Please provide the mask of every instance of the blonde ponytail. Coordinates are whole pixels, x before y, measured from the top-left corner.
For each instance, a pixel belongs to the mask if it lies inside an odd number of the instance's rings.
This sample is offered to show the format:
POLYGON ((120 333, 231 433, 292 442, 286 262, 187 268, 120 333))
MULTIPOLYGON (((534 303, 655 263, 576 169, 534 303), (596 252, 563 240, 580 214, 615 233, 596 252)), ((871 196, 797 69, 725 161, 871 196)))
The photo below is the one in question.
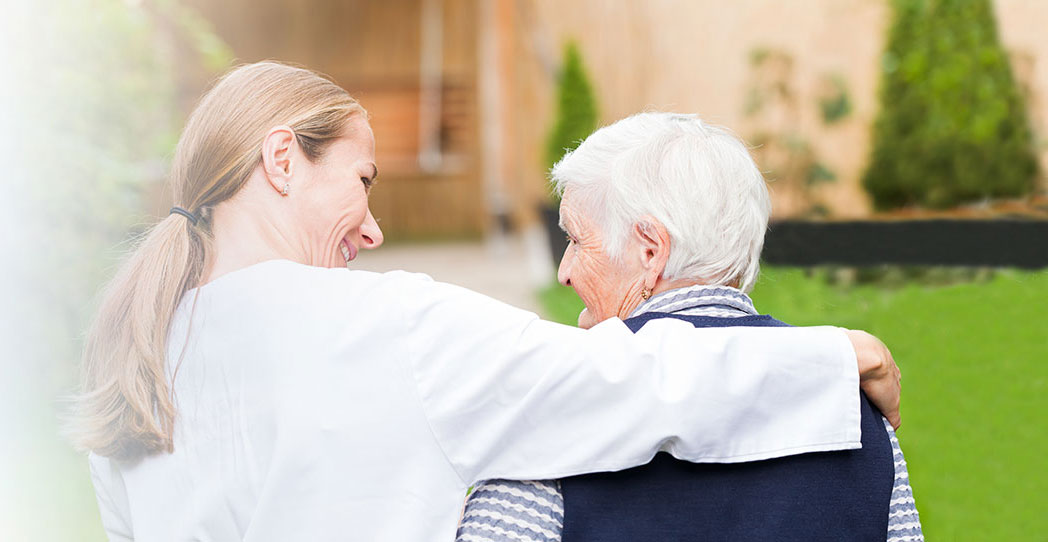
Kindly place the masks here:
POLYGON ((88 334, 84 353, 83 392, 78 406, 81 412, 80 445, 101 455, 116 456, 136 455, 148 451, 172 451, 171 433, 175 410, 165 373, 166 335, 173 314, 184 293, 199 282, 204 266, 205 240, 184 217, 173 215, 161 221, 140 241, 139 245, 106 288, 101 306, 88 334))
POLYGON ((145 235, 105 289, 96 317, 89 331, 83 355, 82 391, 77 399, 71 431, 77 447, 110 457, 127 457, 174 450, 173 430, 177 414, 168 374, 167 337, 174 313, 187 291, 199 285, 211 258, 210 209, 237 193, 260 162, 262 138, 271 127, 285 124, 294 130, 300 147, 311 160, 319 159, 330 143, 342 136, 349 118, 366 114, 359 104, 336 84, 308 70, 272 62, 263 62, 235 68, 205 95, 189 119, 177 148, 172 170, 172 182, 177 204, 197 218, 196 222, 177 213, 164 218, 145 235))

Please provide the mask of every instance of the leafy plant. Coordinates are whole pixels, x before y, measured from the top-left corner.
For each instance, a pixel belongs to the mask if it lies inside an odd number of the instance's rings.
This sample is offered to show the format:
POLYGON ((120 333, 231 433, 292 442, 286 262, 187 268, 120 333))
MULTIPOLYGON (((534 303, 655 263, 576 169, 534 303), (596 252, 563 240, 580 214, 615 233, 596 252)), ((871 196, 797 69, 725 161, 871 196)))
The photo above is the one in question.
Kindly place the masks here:
POLYGON ((824 83, 826 89, 818 99, 822 119, 825 124, 833 124, 842 120, 848 116, 852 110, 852 103, 844 79, 838 74, 833 74, 825 76, 824 83))
MULTIPOLYGON (((744 113, 756 123, 757 129, 748 139, 753 146, 753 154, 766 176, 786 190, 795 192, 803 203, 800 211, 804 216, 818 217, 830 215, 830 209, 818 199, 814 188, 820 184, 835 181, 838 176, 818 155, 806 136, 797 129, 806 104, 799 99, 795 86, 792 56, 785 52, 766 48, 755 48, 750 52, 751 82, 747 89, 744 113)), ((850 112, 851 105, 842 78, 827 76, 826 81, 832 84, 818 102, 827 124, 840 120, 850 112), (827 120, 826 108, 832 108, 832 120, 827 120)))
POLYGON ((13 424, 5 428, 11 465, 17 465, 16 477, 0 471, 5 487, 20 497, 6 508, 13 522, 2 522, 4 534, 35 540, 104 540, 85 460, 58 437, 58 412, 62 407, 55 397, 67 395, 73 387, 81 338, 99 286, 112 272, 130 232, 140 231, 152 218, 146 216, 150 197, 159 193, 183 118, 178 105, 178 73, 200 62, 223 70, 228 63, 221 43, 188 6, 174 0, 135 2, 120 0, 53 0, 13 4, 0 22, 0 47, 17 53, 0 57, 0 70, 12 84, 0 85, 0 116, 11 128, 0 135, 0 144, 11 159, 0 186, 7 196, 0 222, 5 259, 2 272, 7 288, 3 297, 0 370, 11 384, 0 395, 0 414, 12 413, 13 424), (189 43, 188 54, 175 61, 175 40, 189 43))
POLYGON ((996 197, 1015 197, 1031 193, 1038 168, 1023 98, 1014 80, 1006 54, 999 41, 990 0, 893 0, 894 16, 882 62, 881 111, 874 127, 872 159, 862 181, 879 210, 916 204, 936 208, 996 197))
POLYGON ((581 55, 576 44, 572 42, 565 46, 563 64, 557 80, 557 106, 554 126, 548 137, 545 160, 547 168, 551 168, 557 162, 569 151, 574 149, 598 127, 598 115, 596 101, 591 83, 584 67, 581 55))

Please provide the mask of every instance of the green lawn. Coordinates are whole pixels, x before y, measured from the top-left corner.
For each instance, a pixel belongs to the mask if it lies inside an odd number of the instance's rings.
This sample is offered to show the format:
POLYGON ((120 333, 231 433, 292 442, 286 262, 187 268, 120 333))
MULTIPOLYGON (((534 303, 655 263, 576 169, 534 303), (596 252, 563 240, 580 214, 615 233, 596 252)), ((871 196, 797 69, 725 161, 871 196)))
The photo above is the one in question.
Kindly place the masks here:
MULTIPOLYGON (((807 277, 803 271, 789 268, 765 268, 753 295, 757 309, 796 325, 830 324, 869 331, 887 342, 904 374, 903 426, 899 431, 925 533, 933 540, 1045 540, 1048 532, 1048 460, 1044 459, 1048 442, 1048 272, 998 272, 990 281, 937 287, 910 285, 888 289, 869 286, 840 287, 807 277)), ((573 324, 582 305, 571 290, 556 285, 540 293, 551 318, 573 324)))

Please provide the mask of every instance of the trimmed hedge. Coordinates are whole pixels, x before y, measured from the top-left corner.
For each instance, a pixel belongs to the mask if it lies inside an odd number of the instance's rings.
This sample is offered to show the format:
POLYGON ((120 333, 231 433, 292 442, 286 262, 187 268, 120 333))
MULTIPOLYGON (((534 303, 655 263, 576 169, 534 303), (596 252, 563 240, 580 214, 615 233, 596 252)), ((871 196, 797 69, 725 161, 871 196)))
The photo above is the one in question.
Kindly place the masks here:
POLYGON ((893 0, 894 17, 882 62, 881 109, 874 128, 873 157, 862 181, 878 210, 913 205, 941 208, 988 198, 1025 196, 1033 190, 1037 166, 1025 105, 1012 74, 1007 56, 998 39, 995 19, 990 0, 893 0))

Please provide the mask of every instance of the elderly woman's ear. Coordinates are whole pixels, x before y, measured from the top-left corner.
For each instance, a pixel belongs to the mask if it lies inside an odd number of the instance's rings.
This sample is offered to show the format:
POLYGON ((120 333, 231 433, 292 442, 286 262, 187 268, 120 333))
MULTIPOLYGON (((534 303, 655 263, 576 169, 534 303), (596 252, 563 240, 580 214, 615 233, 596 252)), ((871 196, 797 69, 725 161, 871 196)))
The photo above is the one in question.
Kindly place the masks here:
POLYGON ((650 216, 645 216, 635 223, 632 234, 637 245, 643 271, 643 286, 650 291, 654 290, 666 266, 671 251, 671 239, 665 226, 658 220, 650 216))

